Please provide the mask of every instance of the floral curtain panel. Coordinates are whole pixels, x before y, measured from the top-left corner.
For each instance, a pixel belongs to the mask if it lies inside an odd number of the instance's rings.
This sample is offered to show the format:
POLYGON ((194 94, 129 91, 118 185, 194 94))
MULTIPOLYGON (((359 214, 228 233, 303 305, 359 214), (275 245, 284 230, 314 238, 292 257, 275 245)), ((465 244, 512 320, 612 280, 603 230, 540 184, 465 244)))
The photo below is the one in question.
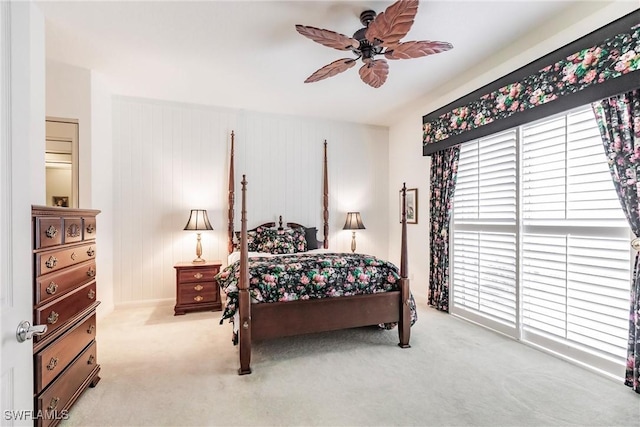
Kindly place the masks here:
POLYGON ((452 202, 454 195, 457 178, 458 163, 460 151, 459 145, 436 153, 431 158, 430 183, 431 190, 430 205, 430 219, 431 223, 430 238, 430 259, 428 304, 443 311, 449 312, 449 230, 452 202))
MULTIPOLYGON (((640 237, 640 208, 639 204, 640 156, 640 90, 635 90, 630 92, 599 101, 592 104, 603 142, 604 148, 614 185, 623 210, 635 236, 640 237)), ((625 383, 640 394, 640 254, 637 253, 631 284, 630 301, 629 334, 625 383)), ((640 242, 637 238, 634 247, 640 250, 640 242)))
POLYGON ((594 38, 593 34, 543 58, 446 107, 423 117, 423 154, 428 155, 458 143, 478 138, 606 97, 640 87, 640 10, 598 31, 602 34, 623 30, 589 45, 594 38), (574 46, 585 46, 579 49, 571 50, 574 46), (569 53, 558 57, 563 52, 569 53))

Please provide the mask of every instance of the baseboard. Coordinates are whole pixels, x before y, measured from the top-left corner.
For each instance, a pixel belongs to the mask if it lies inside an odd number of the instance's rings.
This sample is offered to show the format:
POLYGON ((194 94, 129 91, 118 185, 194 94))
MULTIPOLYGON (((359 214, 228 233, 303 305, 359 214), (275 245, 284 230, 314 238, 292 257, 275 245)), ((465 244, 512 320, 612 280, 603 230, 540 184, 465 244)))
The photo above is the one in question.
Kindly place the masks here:
POLYGON ((107 304, 101 303, 96 310, 96 314, 97 320, 101 320, 109 314, 114 311, 115 308, 113 304, 105 305, 107 304))
POLYGON ((173 298, 171 299, 159 299, 149 300, 131 301, 115 303, 114 308, 115 310, 122 309, 139 308, 158 307, 171 306, 175 305, 175 299, 173 298))

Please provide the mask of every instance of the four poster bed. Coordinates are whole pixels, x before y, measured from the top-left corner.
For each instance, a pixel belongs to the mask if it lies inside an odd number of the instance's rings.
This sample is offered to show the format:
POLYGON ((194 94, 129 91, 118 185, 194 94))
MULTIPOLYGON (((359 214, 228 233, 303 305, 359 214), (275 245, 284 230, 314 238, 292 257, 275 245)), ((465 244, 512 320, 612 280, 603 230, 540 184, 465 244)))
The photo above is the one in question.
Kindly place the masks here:
MULTIPOLYGON (((281 216, 278 229, 273 222, 247 230, 246 175, 242 178, 241 232, 234 232, 234 135, 232 131, 229 176, 229 217, 228 238, 229 264, 216 278, 227 298, 221 322, 228 318, 234 324, 234 343, 239 344, 240 375, 251 373, 251 341, 373 325, 389 327, 398 326, 399 347, 409 348, 410 326, 416 320, 415 303, 410 292, 407 267, 406 210, 402 209, 402 236, 400 269, 390 263, 368 255, 333 253, 328 251, 328 218, 327 142, 324 142, 323 213, 323 241, 318 241, 315 227, 308 228, 296 223, 289 222, 283 228, 281 216)), ((402 200, 406 195, 406 185, 402 186, 402 200)))

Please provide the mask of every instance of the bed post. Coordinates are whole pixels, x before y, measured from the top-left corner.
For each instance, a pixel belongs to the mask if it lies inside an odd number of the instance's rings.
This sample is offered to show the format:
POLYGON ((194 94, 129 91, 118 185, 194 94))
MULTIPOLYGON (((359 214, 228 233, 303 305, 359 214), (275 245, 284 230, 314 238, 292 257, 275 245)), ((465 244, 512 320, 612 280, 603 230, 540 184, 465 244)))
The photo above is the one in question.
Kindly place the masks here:
POLYGON ((229 170, 228 195, 228 252, 230 255, 233 251, 234 245, 233 246, 234 232, 234 132, 232 129, 231 136, 231 148, 229 170))
POLYGON ((238 288, 239 290, 239 344, 240 366, 238 371, 239 375, 250 374, 251 370, 250 366, 251 354, 251 304, 248 290, 249 286, 247 232, 246 207, 246 187, 247 183, 245 175, 243 175, 242 186, 241 225, 240 250, 240 275, 238 288))
POLYGON ((402 348, 409 348, 410 330, 411 316, 409 303, 410 295, 408 273, 407 245, 406 212, 406 183, 403 183, 402 192, 402 222, 401 243, 400 280, 401 300, 400 319, 398 327, 399 337, 399 346, 402 348))
POLYGON ((324 165, 323 172, 324 170, 323 183, 323 228, 324 238, 323 245, 324 249, 328 249, 329 220, 328 201, 328 183, 327 150, 327 142, 325 139, 324 144, 324 165))

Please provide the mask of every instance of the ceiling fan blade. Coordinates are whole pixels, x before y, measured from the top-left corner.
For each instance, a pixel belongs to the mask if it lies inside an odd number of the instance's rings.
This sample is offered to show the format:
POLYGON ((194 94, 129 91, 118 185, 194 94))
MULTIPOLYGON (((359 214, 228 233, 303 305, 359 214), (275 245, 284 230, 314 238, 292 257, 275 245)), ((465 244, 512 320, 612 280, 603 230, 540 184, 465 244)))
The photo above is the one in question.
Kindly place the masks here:
POLYGON ((355 59, 348 58, 344 58, 335 61, 321 68, 315 72, 305 80, 305 83, 315 82, 334 76, 351 68, 355 65, 356 61, 355 59))
POLYGON ((393 47, 386 50, 384 54, 385 57, 392 60, 416 58, 429 55, 435 54, 452 49, 454 46, 447 42, 433 41, 411 41, 409 42, 401 43, 393 47))
POLYGON ((418 7, 418 0, 400 0, 391 5, 383 12, 376 16, 374 20, 369 25, 365 35, 368 41, 373 44, 391 47, 397 44, 408 32, 413 24, 418 7))
POLYGON ((359 47, 359 42, 351 37, 332 31, 309 26, 296 25, 296 30, 302 35, 312 40, 325 46, 340 50, 351 50, 359 47))
POLYGON ((377 59, 369 62, 362 66, 359 71, 360 76, 363 82, 375 88, 378 88, 384 84, 387 78, 389 69, 388 63, 383 59, 377 59))

